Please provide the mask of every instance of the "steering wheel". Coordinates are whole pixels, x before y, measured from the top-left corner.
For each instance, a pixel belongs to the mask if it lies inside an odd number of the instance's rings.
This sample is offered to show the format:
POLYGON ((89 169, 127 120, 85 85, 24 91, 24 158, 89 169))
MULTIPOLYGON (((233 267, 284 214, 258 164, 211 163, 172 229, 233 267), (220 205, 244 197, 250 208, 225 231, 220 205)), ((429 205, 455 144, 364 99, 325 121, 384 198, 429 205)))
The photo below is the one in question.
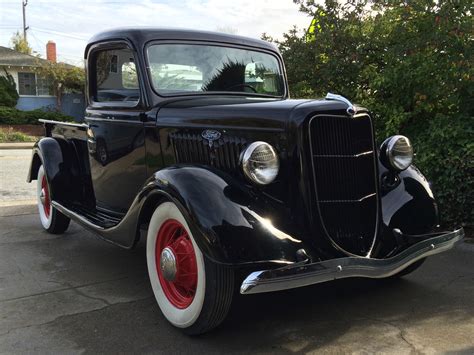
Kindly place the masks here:
POLYGON ((233 88, 244 87, 250 88, 254 93, 257 93, 257 90, 252 86, 248 84, 235 84, 237 85, 233 85, 224 89, 225 91, 233 89, 233 88))

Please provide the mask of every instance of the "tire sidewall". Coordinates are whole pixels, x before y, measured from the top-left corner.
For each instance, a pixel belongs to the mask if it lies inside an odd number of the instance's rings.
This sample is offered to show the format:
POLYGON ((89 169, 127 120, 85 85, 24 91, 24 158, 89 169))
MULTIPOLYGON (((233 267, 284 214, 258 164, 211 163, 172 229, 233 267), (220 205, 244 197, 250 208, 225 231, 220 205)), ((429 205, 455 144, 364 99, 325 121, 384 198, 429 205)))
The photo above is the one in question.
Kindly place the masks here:
POLYGON ((146 249, 148 270, 151 284, 156 300, 163 314, 170 323, 179 328, 188 328, 192 326, 199 317, 203 308, 206 291, 206 284, 205 263, 204 256, 197 245, 186 220, 183 215, 175 204, 171 202, 165 202, 157 207, 151 218, 148 229, 147 238, 147 245, 146 249), (193 301, 188 307, 181 309, 174 306, 167 298, 163 290, 159 280, 155 252, 158 234, 163 223, 169 219, 173 219, 181 223, 186 230, 192 242, 195 254, 198 273, 198 278, 196 292, 193 301))
POLYGON ((40 196, 42 188, 42 181, 44 176, 48 185, 49 195, 50 193, 50 187, 48 179, 45 173, 43 165, 39 167, 37 178, 37 202, 40 220, 41 223, 44 229, 48 230, 52 225, 54 209, 53 206, 50 206, 50 211, 49 216, 46 216, 43 205, 41 201, 40 196))

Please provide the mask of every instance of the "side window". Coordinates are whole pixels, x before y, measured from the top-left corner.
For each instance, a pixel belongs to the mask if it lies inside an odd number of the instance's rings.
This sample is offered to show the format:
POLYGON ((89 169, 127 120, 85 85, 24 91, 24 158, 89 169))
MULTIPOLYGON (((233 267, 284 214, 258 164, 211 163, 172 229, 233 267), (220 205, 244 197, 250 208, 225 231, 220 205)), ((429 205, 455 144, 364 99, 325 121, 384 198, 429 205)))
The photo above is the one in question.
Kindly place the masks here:
POLYGON ((98 52, 94 57, 95 75, 95 79, 97 91, 94 96, 94 100, 98 102, 115 102, 138 103, 139 99, 139 91, 137 71, 133 57, 133 52, 129 49, 116 49, 112 50, 106 50, 98 52))

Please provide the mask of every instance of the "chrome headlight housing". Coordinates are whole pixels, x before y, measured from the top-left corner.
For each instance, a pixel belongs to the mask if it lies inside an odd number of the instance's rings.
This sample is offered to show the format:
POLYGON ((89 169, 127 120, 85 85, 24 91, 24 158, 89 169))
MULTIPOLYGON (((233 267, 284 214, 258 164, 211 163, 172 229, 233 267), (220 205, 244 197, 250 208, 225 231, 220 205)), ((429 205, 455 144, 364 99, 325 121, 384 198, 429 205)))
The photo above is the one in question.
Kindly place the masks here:
POLYGON ((261 185, 265 185, 274 181, 278 174, 280 165, 278 156, 275 149, 268 143, 260 141, 257 141, 252 143, 243 151, 241 163, 244 174, 251 182, 261 185))
POLYGON ((383 142, 380 149, 380 155, 381 161, 384 166, 389 169, 398 171, 402 171, 406 169, 412 164, 413 158, 413 148, 408 138, 399 134, 394 136, 390 137, 383 142))

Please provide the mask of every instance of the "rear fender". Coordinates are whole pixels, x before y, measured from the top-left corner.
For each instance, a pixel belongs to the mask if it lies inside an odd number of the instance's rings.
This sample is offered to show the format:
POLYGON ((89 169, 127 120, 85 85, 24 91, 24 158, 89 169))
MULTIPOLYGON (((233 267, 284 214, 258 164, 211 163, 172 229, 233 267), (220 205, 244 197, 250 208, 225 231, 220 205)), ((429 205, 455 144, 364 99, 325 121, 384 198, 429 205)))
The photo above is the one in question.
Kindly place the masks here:
POLYGON ((37 179, 39 168, 42 164, 50 187, 50 192, 52 200, 64 201, 72 198, 76 189, 72 189, 74 182, 71 166, 74 162, 74 158, 66 141, 59 139, 48 137, 44 137, 34 144, 32 155, 32 159, 27 179, 27 183, 37 179))

